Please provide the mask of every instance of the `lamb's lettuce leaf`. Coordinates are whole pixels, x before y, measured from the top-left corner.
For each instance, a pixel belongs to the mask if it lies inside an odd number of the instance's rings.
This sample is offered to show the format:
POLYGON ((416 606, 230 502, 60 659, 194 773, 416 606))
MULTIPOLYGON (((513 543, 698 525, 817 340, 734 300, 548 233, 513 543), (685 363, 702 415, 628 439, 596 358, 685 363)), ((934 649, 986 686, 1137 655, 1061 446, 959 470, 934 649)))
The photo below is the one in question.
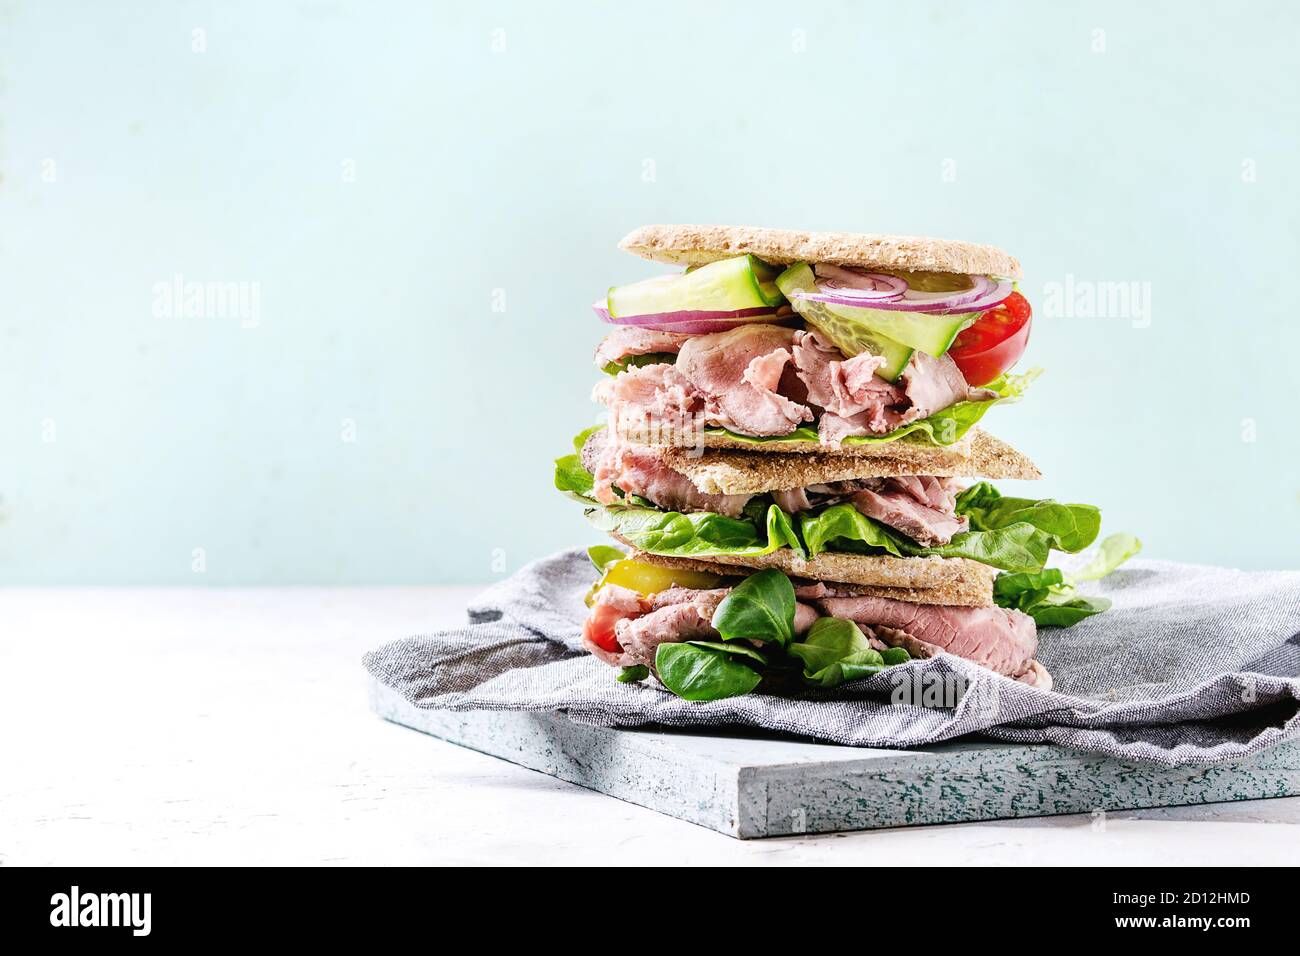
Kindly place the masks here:
POLYGON ((804 680, 809 683, 829 687, 870 676, 889 666, 909 661, 910 656, 904 648, 891 648, 883 652, 873 649, 856 622, 824 616, 815 621, 801 642, 791 644, 787 651, 802 662, 804 680))
POLYGON ((884 668, 884 663, 880 653, 873 649, 858 625, 851 620, 825 617, 817 619, 801 641, 791 645, 788 652, 802 661, 805 680, 827 686, 833 686, 845 680, 868 676, 884 668))
POLYGON ((761 675, 732 654, 716 648, 691 642, 687 643, 663 643, 658 646, 655 657, 655 671, 661 683, 671 692, 684 699, 692 701, 710 701, 746 694, 754 690, 762 680, 761 675))
POLYGON ((796 601, 793 585, 783 573, 775 569, 767 569, 749 576, 729 593, 718 606, 712 617, 711 623, 725 641, 758 641, 786 646, 793 636, 796 601))
POLYGON ((759 650, 746 642, 735 642, 731 643, 710 641, 697 641, 685 642, 695 646, 718 651, 728 654, 734 657, 747 658, 752 661, 765 665, 768 663, 768 658, 759 650))
MULTIPOLYGON (((958 442, 994 405, 1018 401, 1030 385, 1043 371, 1039 368, 1033 368, 1022 374, 1004 374, 986 387, 997 393, 998 397, 981 401, 963 401, 882 436, 849 436, 844 439, 844 445, 880 444, 904 439, 924 444, 945 446, 958 442)), ((741 435, 722 428, 706 428, 704 433, 723 435, 747 444, 763 444, 789 442, 820 442, 817 430, 808 426, 801 427, 784 436, 757 437, 741 435)))
POLYGON ((1108 610, 1112 603, 1106 598, 1079 594, 1077 587, 1078 582, 1097 580, 1113 571, 1141 549, 1141 543, 1133 534, 1122 533, 1109 536, 1102 542, 1092 560, 1077 572, 1068 575, 1056 567, 1030 573, 998 574, 994 584, 994 600, 999 606, 1016 609, 1032 616, 1038 625, 1068 627, 1087 617, 1108 610))

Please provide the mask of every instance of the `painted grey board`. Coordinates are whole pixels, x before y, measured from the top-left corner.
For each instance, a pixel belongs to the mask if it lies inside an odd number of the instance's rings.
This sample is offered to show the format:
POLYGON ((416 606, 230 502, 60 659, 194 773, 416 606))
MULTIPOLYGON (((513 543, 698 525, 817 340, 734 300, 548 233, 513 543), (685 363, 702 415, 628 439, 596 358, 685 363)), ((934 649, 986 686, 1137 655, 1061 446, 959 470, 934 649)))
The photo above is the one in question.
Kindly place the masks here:
POLYGON ((387 687, 371 681, 371 706, 385 719, 615 797, 740 838, 744 838, 1220 802, 1300 794, 1300 744, 1287 744, 1231 765, 1166 768, 1046 745, 1020 745, 983 741, 950 743, 914 750, 865 749, 813 743, 746 732, 733 735, 652 729, 618 730, 577 724, 559 715, 504 712, 454 713, 416 708, 387 687))

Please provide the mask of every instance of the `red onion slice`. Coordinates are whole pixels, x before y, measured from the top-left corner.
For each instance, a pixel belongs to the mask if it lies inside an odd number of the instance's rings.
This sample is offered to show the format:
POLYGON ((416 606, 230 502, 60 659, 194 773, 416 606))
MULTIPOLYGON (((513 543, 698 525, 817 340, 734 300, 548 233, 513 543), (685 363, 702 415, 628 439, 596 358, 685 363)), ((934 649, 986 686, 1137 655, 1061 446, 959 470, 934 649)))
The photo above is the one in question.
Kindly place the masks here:
POLYGON ((986 310, 1006 299, 1012 291, 1012 282, 977 276, 975 288, 955 293, 935 293, 909 292, 897 299, 875 299, 868 301, 826 289, 820 280, 818 283, 819 292, 793 292, 791 297, 837 305, 893 311, 923 312, 937 314, 959 314, 986 310))
POLYGON ((827 293, 865 301, 869 300, 896 299, 904 295, 908 289, 906 281, 900 278, 881 273, 869 273, 843 267, 825 264, 819 264, 814 267, 818 288, 827 293))
POLYGON ((614 317, 609 316, 606 300, 601 299, 593 303, 592 307, 603 322, 614 325, 624 325, 656 331, 674 332, 685 334, 707 334, 724 331, 749 323, 779 321, 773 308, 757 307, 731 311, 687 311, 614 317))

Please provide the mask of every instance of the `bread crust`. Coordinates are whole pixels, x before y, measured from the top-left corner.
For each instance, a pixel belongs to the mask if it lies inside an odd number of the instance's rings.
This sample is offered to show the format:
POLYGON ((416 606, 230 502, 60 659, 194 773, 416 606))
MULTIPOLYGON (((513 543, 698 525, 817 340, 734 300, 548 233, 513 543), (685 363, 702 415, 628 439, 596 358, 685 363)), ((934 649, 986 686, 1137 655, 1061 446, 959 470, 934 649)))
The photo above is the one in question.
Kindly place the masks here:
POLYGON ((702 225, 647 225, 634 230, 620 242, 620 248, 649 260, 682 265, 699 264, 750 253, 772 264, 787 264, 797 262, 822 263, 897 271, 930 271, 1021 278, 1021 264, 1009 254, 993 246, 954 240, 913 236, 835 232, 811 232, 744 226, 702 225))
MULTIPOLYGON (((979 429, 971 429, 967 455, 941 457, 910 453, 913 448, 919 451, 926 446, 906 445, 904 454, 849 457, 819 453, 768 453, 716 450, 699 453, 679 448, 664 448, 660 454, 666 465, 689 478, 699 491, 709 494, 756 494, 848 479, 924 475, 943 477, 980 477, 996 479, 1041 479, 1041 472, 1028 457, 994 436, 979 429)), ((889 449, 900 443, 892 443, 873 447, 889 449)))
MULTIPOLYGON (((969 559, 930 557, 899 558, 889 555, 858 555, 839 553, 823 553, 806 561, 788 547, 760 557, 711 556, 706 559, 670 557, 645 553, 633 548, 631 556, 637 560, 666 567, 726 574, 744 573, 734 569, 759 570, 775 567, 790 576, 831 583, 854 585, 857 592, 869 596, 887 597, 918 604, 983 607, 993 605, 994 569, 969 559)), ((613 534, 615 539, 631 547, 626 541, 613 534)))

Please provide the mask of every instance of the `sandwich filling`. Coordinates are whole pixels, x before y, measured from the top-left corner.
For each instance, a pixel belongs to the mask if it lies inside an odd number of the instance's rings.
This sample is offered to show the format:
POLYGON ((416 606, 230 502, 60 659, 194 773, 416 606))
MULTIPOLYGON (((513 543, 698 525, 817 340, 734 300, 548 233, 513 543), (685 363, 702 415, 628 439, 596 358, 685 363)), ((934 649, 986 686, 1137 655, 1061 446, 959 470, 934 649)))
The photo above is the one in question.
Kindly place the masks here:
POLYGON ((620 578, 634 587, 602 580, 590 599, 591 608, 583 629, 584 646, 604 663, 623 668, 626 679, 638 681, 654 673, 669 689, 695 700, 733 696, 735 681, 698 679, 710 666, 731 671, 751 690, 764 680, 777 683, 792 678, 825 686, 869 676, 895 664, 949 652, 1002 675, 1044 689, 1051 689, 1051 676, 1036 659, 1038 640, 1034 619, 1018 610, 995 607, 936 606, 859 594, 850 586, 792 581, 777 571, 764 571, 747 577, 687 582, 714 586, 691 587, 664 576, 664 569, 620 557, 620 578), (737 640, 732 623, 743 616, 728 606, 762 608, 767 625, 742 624, 745 638, 737 640), (681 656, 692 658, 689 669, 676 664, 681 656))
POLYGON ((1010 374, 1027 346, 1032 314, 1013 282, 1020 264, 992 247, 904 237, 800 233, 732 227, 648 227, 625 239, 624 248, 686 270, 609 289, 592 307, 610 329, 595 351, 595 364, 609 375, 592 394, 608 411, 606 423, 584 431, 555 466, 555 487, 581 502, 590 523, 633 551, 600 545, 587 551, 601 576, 588 595, 582 644, 628 683, 651 678, 684 700, 711 701, 754 692, 783 693, 863 679, 918 658, 952 654, 1013 680, 1050 690, 1052 677, 1038 660, 1038 626, 1068 626, 1107 609, 1109 600, 1080 593, 1079 584, 1106 576, 1141 547, 1132 535, 1111 535, 1092 560, 1069 571, 1046 566, 1052 551, 1079 553, 1098 537, 1101 513, 1091 505, 1004 496, 986 480, 968 484, 957 477, 1041 478, 1031 461, 974 426, 994 404, 1017 400, 1038 372, 1010 374))
POLYGON ((597 386, 594 397, 609 408, 616 428, 669 429, 717 428, 741 437, 814 439, 824 446, 839 447, 848 438, 883 437, 965 402, 971 414, 1011 394, 1005 381, 996 388, 972 388, 948 354, 935 357, 916 349, 894 382, 876 375, 886 359, 866 352, 847 358, 819 332, 753 323, 723 332, 694 336, 623 327, 610 333, 597 349, 596 364, 615 371, 614 378, 597 386))
MULTIPOLYGON (((575 453, 556 460, 555 486, 587 505, 586 516, 595 526, 640 551, 665 557, 704 559, 760 558, 782 552, 806 561, 825 553, 969 559, 998 570, 1017 573, 1042 571, 1051 551, 1077 552, 1093 543, 1100 529, 1100 512, 1095 506, 1040 499, 1006 497, 985 480, 964 488, 955 478, 931 475, 873 476, 870 456, 861 460, 859 476, 840 476, 838 480, 793 482, 783 486, 777 476, 760 494, 704 493, 690 476, 670 464, 676 460, 666 449, 625 441, 611 428, 600 426, 575 438, 575 453)), ((733 458, 757 453, 731 452, 733 458)))
POLYGON ((596 350, 596 365, 615 377, 597 388, 596 398, 609 406, 616 430, 710 430, 742 440, 815 442, 827 448, 912 434, 936 444, 951 444, 994 402, 1019 396, 1028 378, 1005 375, 1024 351, 1032 316, 1029 305, 1007 278, 942 272, 876 271, 827 263, 777 265, 746 255, 697 264, 678 275, 666 275, 611 289, 593 308, 613 329, 596 350))
MULTIPOLYGON (((964 488, 951 477, 904 476, 842 480, 773 491, 766 497, 788 515, 811 513, 842 503, 849 503, 861 514, 903 534, 920 546, 947 545, 955 535, 969 530, 969 520, 956 512, 957 495, 964 488)), ((690 478, 667 465, 661 452, 648 446, 620 441, 604 428, 589 435, 580 452, 582 464, 593 477, 593 495, 604 506, 620 505, 628 495, 638 496, 664 511, 711 512, 738 519, 759 495, 739 494, 711 494, 700 492, 690 478)))

